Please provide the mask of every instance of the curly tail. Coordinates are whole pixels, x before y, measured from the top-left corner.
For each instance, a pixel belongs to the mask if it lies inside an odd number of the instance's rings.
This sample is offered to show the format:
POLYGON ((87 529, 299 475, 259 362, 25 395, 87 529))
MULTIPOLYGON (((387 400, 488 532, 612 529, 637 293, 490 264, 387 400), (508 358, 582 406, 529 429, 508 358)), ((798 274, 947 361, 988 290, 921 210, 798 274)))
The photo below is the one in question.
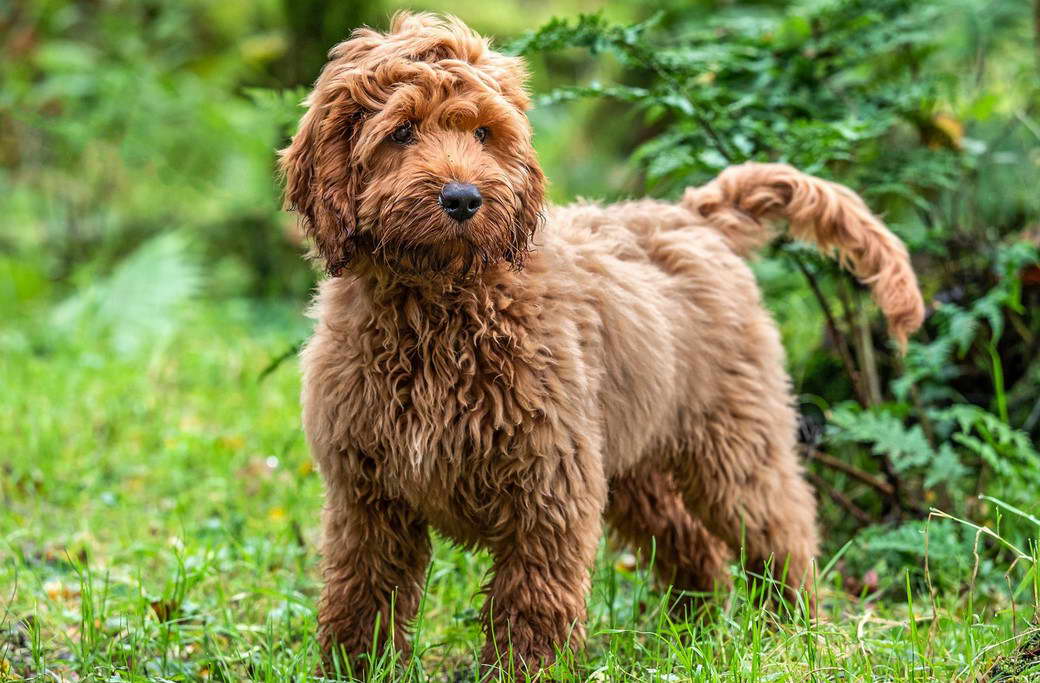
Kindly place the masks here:
POLYGON ((728 168, 707 185, 687 189, 681 201, 683 207, 702 217, 721 232, 736 252, 744 256, 763 246, 774 236, 763 220, 787 219, 792 236, 817 244, 824 251, 837 250, 840 263, 871 288, 875 300, 885 315, 890 335, 905 349, 907 337, 921 326, 924 315, 924 305, 906 248, 872 213, 860 197, 847 187, 806 174, 786 164, 747 163, 728 168))

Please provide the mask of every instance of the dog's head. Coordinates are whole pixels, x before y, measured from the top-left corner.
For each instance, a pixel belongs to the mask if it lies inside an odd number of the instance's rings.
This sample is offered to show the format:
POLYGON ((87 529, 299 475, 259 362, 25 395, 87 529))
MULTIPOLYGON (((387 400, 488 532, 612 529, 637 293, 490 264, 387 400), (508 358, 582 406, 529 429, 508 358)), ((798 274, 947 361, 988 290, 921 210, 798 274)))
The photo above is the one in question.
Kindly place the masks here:
POLYGON ((389 34, 361 28, 334 49, 305 105, 309 106, 290 145, 280 153, 287 206, 299 213, 329 274, 339 274, 356 256, 367 255, 381 263, 408 271, 465 274, 502 261, 520 267, 541 216, 545 179, 533 152, 531 128, 524 113, 529 106, 522 60, 491 51, 489 43, 456 19, 404 13, 395 16, 389 34))

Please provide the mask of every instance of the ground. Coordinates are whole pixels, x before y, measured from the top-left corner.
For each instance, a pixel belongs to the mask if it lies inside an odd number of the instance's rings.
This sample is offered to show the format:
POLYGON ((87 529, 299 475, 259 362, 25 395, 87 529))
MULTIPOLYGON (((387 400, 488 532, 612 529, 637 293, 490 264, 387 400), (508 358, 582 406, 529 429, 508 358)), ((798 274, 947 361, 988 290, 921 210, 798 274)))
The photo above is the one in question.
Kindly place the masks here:
MULTIPOLYGON (((260 379, 266 366, 305 334, 306 324, 297 307, 229 303, 198 305, 174 335, 129 352, 102 338, 55 337, 40 323, 0 331, 0 680, 38 677, 42 680, 291 680, 313 672, 317 656, 314 634, 317 587, 315 542, 322 487, 309 459, 298 417, 298 370, 294 356, 260 379)), ((813 623, 799 616, 778 619, 749 596, 737 568, 737 591, 715 598, 711 615, 694 623, 670 620, 661 595, 623 549, 602 548, 590 597, 589 648, 552 679, 594 681, 976 680, 997 663, 994 680, 1029 670, 1010 655, 1019 642, 1029 645, 1028 606, 977 594, 967 576, 961 589, 937 592, 893 576, 879 592, 839 574, 841 540, 830 539, 822 564, 820 621, 813 623)), ((438 541, 416 635, 416 657, 405 669, 385 660, 374 680, 476 681, 474 662, 480 647, 479 592, 489 560, 438 541)))

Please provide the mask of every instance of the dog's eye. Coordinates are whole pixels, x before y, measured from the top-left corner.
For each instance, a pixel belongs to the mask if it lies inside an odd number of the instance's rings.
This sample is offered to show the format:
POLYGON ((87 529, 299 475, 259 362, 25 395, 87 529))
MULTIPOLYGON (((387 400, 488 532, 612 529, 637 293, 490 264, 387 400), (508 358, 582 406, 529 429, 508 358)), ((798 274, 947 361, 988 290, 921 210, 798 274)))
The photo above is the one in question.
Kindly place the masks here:
POLYGON ((475 137, 479 142, 484 143, 489 135, 489 129, 486 127, 478 127, 474 132, 475 137))
POLYGON ((396 143, 402 145, 411 143, 414 139, 413 123, 407 122, 394 129, 394 131, 390 134, 390 138, 396 143))

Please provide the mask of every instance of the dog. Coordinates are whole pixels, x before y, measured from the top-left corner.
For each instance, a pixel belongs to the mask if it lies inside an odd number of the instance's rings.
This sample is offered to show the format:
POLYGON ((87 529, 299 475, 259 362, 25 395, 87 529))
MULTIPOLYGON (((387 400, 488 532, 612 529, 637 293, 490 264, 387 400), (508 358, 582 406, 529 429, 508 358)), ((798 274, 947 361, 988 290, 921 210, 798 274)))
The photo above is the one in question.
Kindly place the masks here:
POLYGON ((486 637, 482 665, 536 673, 551 664, 561 649, 582 645, 590 572, 605 520, 619 538, 653 560, 658 579, 682 591, 704 592, 726 583, 728 560, 740 551, 753 571, 772 571, 793 595, 811 585, 818 542, 814 496, 796 457, 796 413, 778 329, 765 309, 746 257, 771 239, 773 219, 787 220, 791 234, 833 252, 871 291, 899 343, 922 324, 923 304, 906 249, 851 190, 782 165, 750 163, 729 168, 706 186, 688 189, 677 203, 649 200, 553 207, 545 203, 545 178, 533 151, 523 61, 491 50, 490 43, 454 18, 402 12, 386 34, 364 27, 334 48, 309 97, 296 135, 280 155, 287 208, 298 213, 328 276, 320 283, 312 310, 316 329, 301 354, 303 423, 325 486, 322 551, 324 586, 318 609, 319 641, 327 658, 345 656, 355 672, 364 670, 364 655, 390 644, 407 655, 409 624, 417 612, 431 551, 430 529, 463 546, 486 548, 494 558, 482 614, 486 637))

